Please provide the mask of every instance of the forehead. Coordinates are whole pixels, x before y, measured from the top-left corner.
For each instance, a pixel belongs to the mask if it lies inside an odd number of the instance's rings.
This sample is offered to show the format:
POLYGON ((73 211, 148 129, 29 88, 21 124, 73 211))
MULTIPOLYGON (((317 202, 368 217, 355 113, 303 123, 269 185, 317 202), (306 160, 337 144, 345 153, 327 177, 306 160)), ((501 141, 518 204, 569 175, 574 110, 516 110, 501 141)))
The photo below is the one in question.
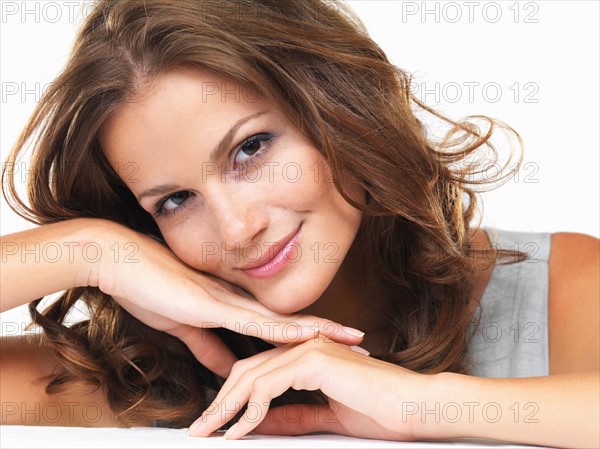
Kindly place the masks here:
POLYGON ((212 135, 222 135, 235 122, 243 117, 260 112, 281 112, 271 96, 262 96, 251 86, 211 72, 189 67, 179 67, 158 75, 140 88, 139 92, 113 112, 100 129, 99 138, 103 151, 109 160, 119 159, 123 152, 129 152, 140 146, 159 145, 164 147, 173 146, 173 138, 184 139, 187 134, 201 131, 204 139, 211 140, 212 135))

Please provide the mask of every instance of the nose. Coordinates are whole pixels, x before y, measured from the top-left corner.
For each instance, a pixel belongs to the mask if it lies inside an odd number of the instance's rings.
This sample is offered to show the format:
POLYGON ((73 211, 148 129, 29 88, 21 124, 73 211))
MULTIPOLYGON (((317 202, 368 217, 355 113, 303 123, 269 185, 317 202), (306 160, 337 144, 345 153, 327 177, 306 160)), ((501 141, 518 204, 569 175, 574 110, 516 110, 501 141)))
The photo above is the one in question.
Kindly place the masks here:
POLYGON ((223 251, 240 254, 249 243, 257 243, 261 237, 260 234, 269 226, 269 219, 265 199, 262 195, 257 195, 257 191, 249 186, 242 186, 238 184, 220 183, 220 185, 207 190, 204 198, 207 215, 212 219, 215 235, 220 239, 219 243, 223 251))

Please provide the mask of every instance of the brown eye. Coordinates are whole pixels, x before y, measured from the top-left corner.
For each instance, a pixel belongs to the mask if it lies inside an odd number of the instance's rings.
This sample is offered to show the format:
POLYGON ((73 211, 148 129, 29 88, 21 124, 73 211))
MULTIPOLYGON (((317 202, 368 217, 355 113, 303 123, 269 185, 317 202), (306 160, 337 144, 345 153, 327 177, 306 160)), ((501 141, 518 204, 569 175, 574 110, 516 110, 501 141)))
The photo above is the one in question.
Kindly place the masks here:
POLYGON ((243 165, 256 157, 260 157, 262 151, 272 139, 274 136, 269 133, 260 133, 262 134, 257 134, 250 137, 241 143, 238 147, 235 157, 235 165, 243 165))
POLYGON ((252 156, 255 152, 259 150, 261 146, 261 142, 257 139, 245 143, 243 146, 240 147, 240 151, 244 151, 247 155, 252 156))

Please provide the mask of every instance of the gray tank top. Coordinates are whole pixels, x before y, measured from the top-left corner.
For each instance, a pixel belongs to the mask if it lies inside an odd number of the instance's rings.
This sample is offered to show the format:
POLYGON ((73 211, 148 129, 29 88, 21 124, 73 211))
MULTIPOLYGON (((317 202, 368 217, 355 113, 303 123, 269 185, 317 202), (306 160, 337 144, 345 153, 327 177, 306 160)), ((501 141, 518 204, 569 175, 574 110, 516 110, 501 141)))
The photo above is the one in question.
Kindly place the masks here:
POLYGON ((528 253, 529 257, 526 261, 505 265, 496 265, 480 302, 480 309, 475 318, 480 317, 479 324, 473 323, 475 332, 468 348, 468 354, 471 364, 471 374, 476 376, 497 378, 545 376, 549 374, 548 311, 548 263, 550 251, 551 233, 538 233, 507 231, 484 227, 491 241, 497 248, 516 249, 528 253))

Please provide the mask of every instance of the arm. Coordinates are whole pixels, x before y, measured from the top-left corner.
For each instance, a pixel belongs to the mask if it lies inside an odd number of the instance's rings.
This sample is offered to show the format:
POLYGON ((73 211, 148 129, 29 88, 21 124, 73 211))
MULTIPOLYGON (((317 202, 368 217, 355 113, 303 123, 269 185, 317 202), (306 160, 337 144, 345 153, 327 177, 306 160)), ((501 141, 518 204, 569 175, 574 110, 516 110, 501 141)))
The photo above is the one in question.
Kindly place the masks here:
POLYGON ((441 406, 453 402, 461 404, 464 412, 468 411, 463 404, 470 401, 479 406, 473 410, 475 425, 462 421, 464 426, 443 421, 441 426, 425 426, 429 437, 433 434, 446 437, 475 436, 527 443, 569 447, 596 447, 600 445, 598 424, 600 420, 599 413, 600 381, 598 372, 600 356, 600 296, 599 285, 600 262, 599 239, 585 235, 570 233, 559 233, 552 236, 552 248, 549 263, 549 294, 548 305, 550 348, 550 376, 518 379, 485 379, 446 373, 439 375, 434 388, 441 406), (503 413, 496 423, 496 408, 503 413), (487 419, 481 414, 487 403, 487 419))
MULTIPOLYGON (((90 284, 89 276, 93 271, 89 261, 96 257, 90 249, 87 261, 82 249, 87 243, 98 244, 103 238, 103 228, 111 225, 100 220, 76 219, 48 225, 1 237, 1 253, 2 261, 0 299, 0 311, 6 311, 40 297, 71 288, 90 284), (95 243, 86 238, 86 234, 96 236, 95 243)), ((2 394, 0 424, 39 425, 61 425, 89 427, 110 426, 114 427, 120 425, 111 411, 102 390, 79 389, 50 396, 44 391, 49 377, 59 369, 54 353, 43 346, 38 334, 30 334, 12 337, 0 336, 0 390, 2 394)))
POLYGON ((102 220, 86 219, 75 219, 47 225, 30 230, 3 236, 1 238, 1 254, 2 260, 0 302, 0 313, 29 302, 40 297, 76 287, 90 285, 93 266, 90 262, 96 258, 93 246, 100 244, 84 236, 94 225, 94 232, 88 235, 95 235, 98 241, 102 239, 102 220), (87 251, 83 251, 84 246, 89 249, 89 258, 87 251))
POLYGON ((549 335, 550 374, 592 371, 600 370, 600 254, 600 240, 586 235, 570 233, 559 233, 552 236, 552 248, 549 264, 549 303, 548 307, 549 335))
POLYGON ((50 396, 45 393, 47 377, 57 370, 57 362, 52 353, 42 346, 38 335, 26 335, 15 337, 1 337, 0 350, 0 374, 1 408, 0 425, 31 425, 97 427, 119 427, 121 424, 109 407, 103 390, 79 387, 76 391, 72 387, 69 392, 50 396))
POLYGON ((413 422, 415 439, 428 439, 481 438, 515 442, 520 443, 579 448, 586 447, 598 447, 600 443, 598 434, 600 381, 599 372, 553 375, 544 377, 509 379, 488 379, 449 373, 436 375, 426 396, 430 399, 414 404, 402 404, 397 412, 401 422, 413 422))
POLYGON ((234 405, 248 403, 248 411, 225 436, 231 438, 240 438, 252 429, 260 433, 293 435, 327 431, 360 437, 407 441, 441 439, 478 438, 563 447, 598 447, 600 443, 598 430, 600 383, 598 371, 599 326, 598 322, 599 272, 598 240, 588 236, 556 234, 550 260, 549 314, 551 342, 551 376, 508 379, 492 379, 449 373, 430 375, 417 374, 396 365, 371 358, 322 337, 294 346, 277 348, 237 362, 215 400, 190 429, 191 435, 206 436, 223 424, 224 411, 231 410, 234 405), (284 406, 268 409, 270 401, 289 388, 313 390, 320 389, 329 399, 329 404, 319 407, 302 405, 284 406))
MULTIPOLYGON (((273 313, 253 298, 241 295, 222 280, 210 277, 184 264, 168 248, 149 237, 107 220, 81 218, 42 226, 34 229, 1 237, 2 257, 0 311, 9 310, 39 297, 75 287, 94 286, 109 295, 131 314, 147 325, 181 339, 201 363, 222 377, 227 377, 237 358, 219 337, 206 328, 223 327, 240 332, 239 323, 254 323, 258 325, 242 328, 251 335, 257 333, 271 341, 285 342, 289 340, 285 331, 290 324, 308 329, 303 338, 311 338, 316 323, 339 341, 351 344, 359 342, 362 338, 340 331, 341 326, 324 319, 307 315, 285 315, 273 313)), ((1 366, 3 374, 13 386, 26 379, 19 379, 19 370, 11 367, 14 357, 7 356, 1 366)), ((40 376, 48 374, 33 360, 28 367, 38 371, 40 376)))

